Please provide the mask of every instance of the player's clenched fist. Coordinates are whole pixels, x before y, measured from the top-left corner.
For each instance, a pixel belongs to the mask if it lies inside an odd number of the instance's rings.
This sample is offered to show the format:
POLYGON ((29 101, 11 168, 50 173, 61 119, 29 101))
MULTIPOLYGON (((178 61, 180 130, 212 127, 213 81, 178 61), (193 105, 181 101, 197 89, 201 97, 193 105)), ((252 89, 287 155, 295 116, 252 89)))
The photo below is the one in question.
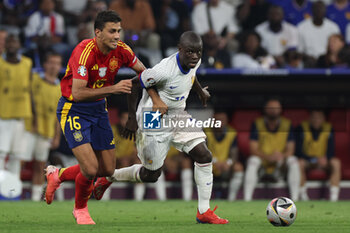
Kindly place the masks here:
POLYGON ((131 93, 132 83, 132 81, 130 80, 122 80, 113 86, 115 86, 115 89, 114 94, 126 93, 129 94, 131 93))

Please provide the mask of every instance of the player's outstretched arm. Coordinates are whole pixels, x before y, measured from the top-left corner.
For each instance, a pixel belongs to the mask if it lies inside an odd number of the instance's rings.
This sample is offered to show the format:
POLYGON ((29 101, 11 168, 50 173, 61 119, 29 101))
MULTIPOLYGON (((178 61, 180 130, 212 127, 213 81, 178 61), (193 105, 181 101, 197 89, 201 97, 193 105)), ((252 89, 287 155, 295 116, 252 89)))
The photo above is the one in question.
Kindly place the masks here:
POLYGON ((118 94, 125 93, 130 94, 131 92, 132 84, 131 80, 122 80, 116 84, 115 85, 99 88, 93 89, 95 88, 88 88, 87 85, 87 81, 82 79, 73 79, 72 88, 72 93, 74 101, 78 102, 93 101, 106 97, 112 94, 118 94))
POLYGON ((138 76, 135 76, 135 77, 131 79, 132 83, 132 86, 131 93, 127 95, 128 113, 128 120, 124 129, 121 135, 123 137, 130 140, 134 139, 135 141, 136 137, 135 136, 138 125, 137 127, 136 113, 138 100, 139 93, 141 89, 141 84, 140 84, 138 76))
POLYGON ((210 94, 207 89, 208 89, 208 86, 207 86, 203 88, 202 87, 199 82, 196 76, 192 88, 195 90, 199 97, 204 107, 208 106, 207 105, 207 102, 210 97, 210 94))

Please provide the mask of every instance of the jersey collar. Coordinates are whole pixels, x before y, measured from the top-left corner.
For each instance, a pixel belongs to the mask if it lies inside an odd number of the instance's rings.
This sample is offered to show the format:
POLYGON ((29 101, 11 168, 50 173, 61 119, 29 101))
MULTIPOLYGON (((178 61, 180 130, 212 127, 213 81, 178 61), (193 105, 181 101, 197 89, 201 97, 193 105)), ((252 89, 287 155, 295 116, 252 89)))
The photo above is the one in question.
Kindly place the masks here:
POLYGON ((180 63, 179 57, 179 53, 177 53, 176 57, 178 68, 179 66, 180 71, 184 74, 188 74, 190 70, 187 71, 187 72, 183 70, 183 69, 180 63))

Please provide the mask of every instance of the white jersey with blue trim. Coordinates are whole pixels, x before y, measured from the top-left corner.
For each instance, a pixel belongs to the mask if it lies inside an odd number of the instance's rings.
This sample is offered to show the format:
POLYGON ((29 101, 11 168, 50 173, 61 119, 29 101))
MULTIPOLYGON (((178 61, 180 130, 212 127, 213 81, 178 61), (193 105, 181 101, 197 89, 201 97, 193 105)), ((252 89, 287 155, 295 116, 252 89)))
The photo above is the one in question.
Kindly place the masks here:
MULTIPOLYGON (((141 84, 144 88, 148 88, 154 86, 157 90, 159 95, 162 100, 168 107, 168 112, 170 113, 174 110, 184 110, 186 106, 186 102, 196 76, 196 72, 201 63, 201 59, 194 68, 187 71, 188 72, 184 71, 180 64, 179 57, 179 53, 176 53, 164 59, 152 68, 147 69, 140 74, 140 80, 141 84)), ((153 105, 152 101, 146 90, 143 90, 143 95, 138 107, 137 113, 140 114, 146 109, 151 109, 153 105)))

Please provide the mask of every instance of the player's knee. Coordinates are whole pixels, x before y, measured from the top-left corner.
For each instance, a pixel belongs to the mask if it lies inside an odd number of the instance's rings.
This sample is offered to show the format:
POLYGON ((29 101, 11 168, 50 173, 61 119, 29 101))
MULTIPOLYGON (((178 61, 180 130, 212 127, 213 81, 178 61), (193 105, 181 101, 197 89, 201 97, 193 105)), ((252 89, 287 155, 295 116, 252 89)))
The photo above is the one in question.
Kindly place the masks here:
POLYGON ((200 155, 196 156, 195 158, 195 162, 202 164, 205 163, 211 163, 212 161, 212 154, 209 150, 205 150, 201 152, 200 155))
POLYGON ((93 179, 97 174, 98 170, 98 168, 93 166, 89 166, 89 167, 82 168, 82 172, 85 177, 89 179, 93 179))

